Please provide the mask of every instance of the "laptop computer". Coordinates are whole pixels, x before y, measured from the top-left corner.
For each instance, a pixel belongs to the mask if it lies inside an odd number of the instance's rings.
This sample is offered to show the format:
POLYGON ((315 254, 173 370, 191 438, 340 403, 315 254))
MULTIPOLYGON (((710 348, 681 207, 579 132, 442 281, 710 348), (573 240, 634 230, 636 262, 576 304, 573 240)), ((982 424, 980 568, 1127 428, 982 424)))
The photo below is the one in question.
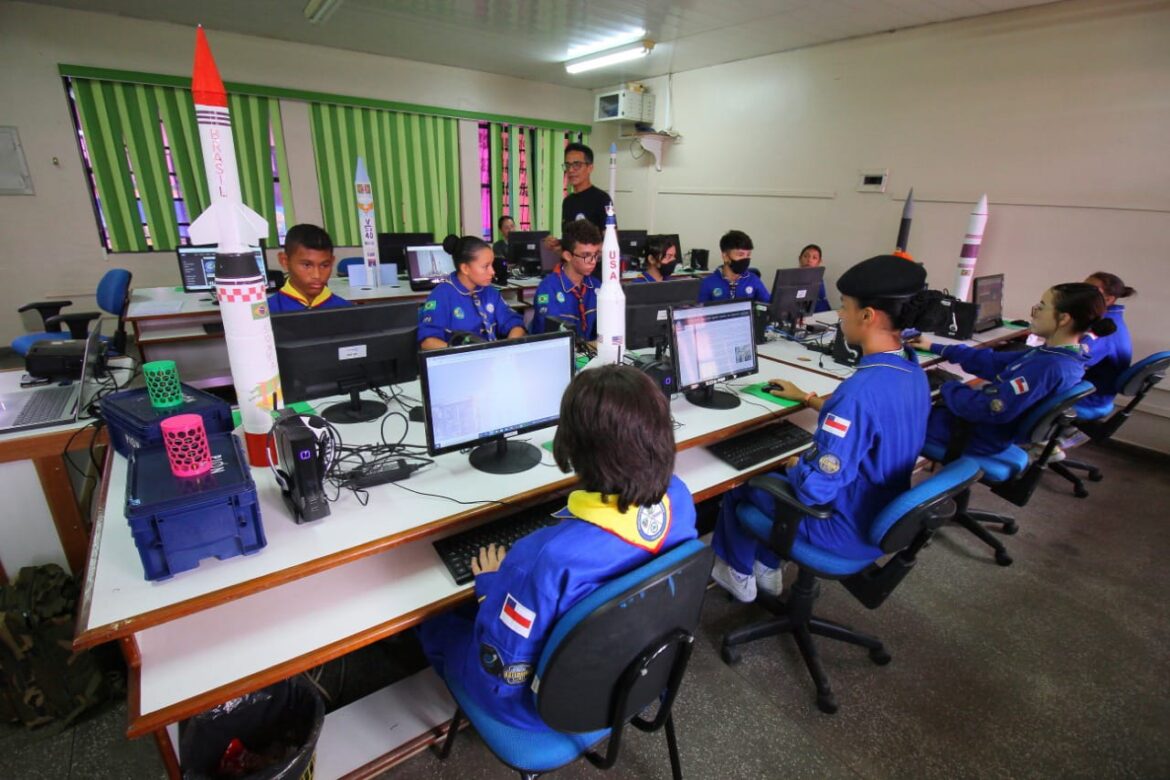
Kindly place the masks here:
POLYGON ((5 393, 0 393, 0 433, 8 433, 75 422, 81 412, 92 398, 101 348, 100 320, 95 322, 85 344, 80 378, 67 384, 5 393))

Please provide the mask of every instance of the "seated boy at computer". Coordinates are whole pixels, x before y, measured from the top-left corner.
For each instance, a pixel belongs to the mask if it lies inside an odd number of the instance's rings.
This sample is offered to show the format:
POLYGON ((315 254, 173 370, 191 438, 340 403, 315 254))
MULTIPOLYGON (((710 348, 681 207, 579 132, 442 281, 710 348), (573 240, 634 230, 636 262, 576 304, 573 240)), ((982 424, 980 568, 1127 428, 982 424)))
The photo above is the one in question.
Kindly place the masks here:
POLYGON ((732 300, 753 300, 764 303, 771 302, 770 292, 757 274, 749 270, 753 246, 751 238, 743 231, 730 230, 719 240, 723 261, 721 268, 703 279, 699 292, 698 302, 726 302, 732 300))
POLYGON ((523 319, 504 302, 499 292, 492 284, 494 273, 492 248, 482 239, 472 236, 458 237, 450 234, 443 242, 443 248, 453 259, 456 270, 443 279, 431 292, 419 313, 418 338, 421 349, 437 349, 449 346, 455 338, 495 341, 502 338, 517 338, 525 335, 523 319))
POLYGON ((532 676, 545 644, 561 616, 603 584, 638 567, 696 535, 695 510, 691 493, 674 472, 675 444, 668 401, 646 375, 629 366, 610 365, 577 374, 561 398, 559 424, 552 450, 559 468, 575 471, 582 485, 569 495, 567 506, 553 516, 561 521, 522 538, 506 551, 494 545, 481 549, 472 561, 478 605, 432 619, 417 629, 425 654, 442 677, 457 678, 470 697, 504 724, 531 731, 548 731, 536 710, 532 676))
POLYGON ((560 241, 562 262, 537 287, 535 301, 537 307, 529 331, 534 334, 544 333, 549 326, 559 322, 575 332, 580 340, 591 341, 596 340, 596 288, 600 283, 591 275, 600 258, 602 236, 597 227, 587 220, 582 219, 567 223, 560 241))
POLYGON ((333 243, 328 233, 320 227, 309 224, 297 224, 287 232, 283 250, 279 254, 279 260, 287 276, 285 284, 268 299, 270 311, 274 313, 347 306, 350 302, 332 293, 327 285, 334 263, 333 243))

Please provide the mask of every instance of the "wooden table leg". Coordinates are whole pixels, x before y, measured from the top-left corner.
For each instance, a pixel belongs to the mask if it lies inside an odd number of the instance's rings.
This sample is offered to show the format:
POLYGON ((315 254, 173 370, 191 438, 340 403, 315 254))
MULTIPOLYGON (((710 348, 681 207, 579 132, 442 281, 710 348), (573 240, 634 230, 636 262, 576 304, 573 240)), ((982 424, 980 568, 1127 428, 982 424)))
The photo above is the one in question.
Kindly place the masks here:
POLYGON ((63 458, 61 454, 49 457, 36 458, 33 462, 66 559, 72 572, 79 577, 83 570, 88 550, 88 533, 63 458))
POLYGON ((173 780, 181 780, 182 775, 178 757, 166 729, 162 728, 153 732, 154 737, 169 778, 173 780))

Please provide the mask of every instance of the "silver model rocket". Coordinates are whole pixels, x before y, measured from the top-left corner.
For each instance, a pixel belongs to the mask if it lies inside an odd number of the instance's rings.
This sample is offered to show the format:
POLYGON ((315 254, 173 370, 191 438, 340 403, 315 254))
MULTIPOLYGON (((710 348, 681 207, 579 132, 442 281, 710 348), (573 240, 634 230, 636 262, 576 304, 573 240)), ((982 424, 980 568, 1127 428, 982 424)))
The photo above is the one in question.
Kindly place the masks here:
POLYGON ((986 194, 983 194, 970 215, 967 229, 957 266, 957 274, 953 292, 954 296, 959 300, 964 301, 968 299, 971 285, 974 275, 988 218, 988 202, 986 194))

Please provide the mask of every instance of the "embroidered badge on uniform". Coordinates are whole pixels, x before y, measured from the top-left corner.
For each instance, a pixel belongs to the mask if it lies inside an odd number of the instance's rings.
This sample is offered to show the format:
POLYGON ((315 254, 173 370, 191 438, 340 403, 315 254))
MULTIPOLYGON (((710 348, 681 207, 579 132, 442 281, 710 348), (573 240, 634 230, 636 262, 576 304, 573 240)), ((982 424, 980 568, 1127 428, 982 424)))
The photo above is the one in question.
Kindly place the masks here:
POLYGON ((486 311, 490 314, 495 312, 495 307, 493 303, 487 303, 485 309, 486 307, 486 311))
POLYGON ((1029 387, 1025 377, 1020 376, 1014 378, 1010 381, 1010 385, 1013 391, 1016 395, 1021 395, 1029 391, 1029 387))
POLYGON ((718 287, 713 290, 712 295, 715 298, 721 298, 723 295, 723 289, 718 287))
POLYGON ((1004 402, 1000 399, 996 398, 991 400, 989 406, 991 413, 1000 413, 1004 410, 1005 406, 1004 402))
POLYGON ((491 645, 484 643, 480 645, 480 651, 479 655, 482 668, 489 674, 493 676, 500 676, 503 665, 498 651, 491 645))
POLYGON ((556 300, 561 303, 565 303, 565 297, 562 291, 558 291, 556 294, 556 300))
POLYGON ((536 304, 547 304, 549 301, 549 295, 546 293, 537 295, 536 300, 536 304))
POLYGON ((755 289, 751 286, 748 286, 744 288, 745 295, 749 295, 749 296, 753 293, 753 289, 755 289))
POLYGON ((457 319, 464 319, 464 313, 461 307, 455 307, 453 311, 453 316, 457 319))
POLYGON ((664 533, 666 526, 666 510, 664 504, 660 502, 651 506, 640 507, 637 516, 637 526, 639 534, 648 542, 656 542, 664 533))
POLYGON ((826 453, 821 456, 817 461, 817 469, 828 475, 836 474, 840 470, 841 464, 839 459, 834 455, 826 453))
POLYGON ((531 678, 533 671, 533 665, 526 663, 518 663, 506 666, 499 675, 505 684, 513 686, 523 685, 531 678))
POLYGON ((433 300, 429 300, 424 304, 423 311, 431 311, 437 309, 437 301, 433 300))
POLYGON ((822 429, 840 438, 845 438, 851 426, 851 421, 833 414, 827 414, 822 425, 822 429))
POLYGON ((516 633, 525 638, 529 637, 537 613, 521 604, 512 594, 507 594, 500 615, 500 619, 505 625, 516 633))

